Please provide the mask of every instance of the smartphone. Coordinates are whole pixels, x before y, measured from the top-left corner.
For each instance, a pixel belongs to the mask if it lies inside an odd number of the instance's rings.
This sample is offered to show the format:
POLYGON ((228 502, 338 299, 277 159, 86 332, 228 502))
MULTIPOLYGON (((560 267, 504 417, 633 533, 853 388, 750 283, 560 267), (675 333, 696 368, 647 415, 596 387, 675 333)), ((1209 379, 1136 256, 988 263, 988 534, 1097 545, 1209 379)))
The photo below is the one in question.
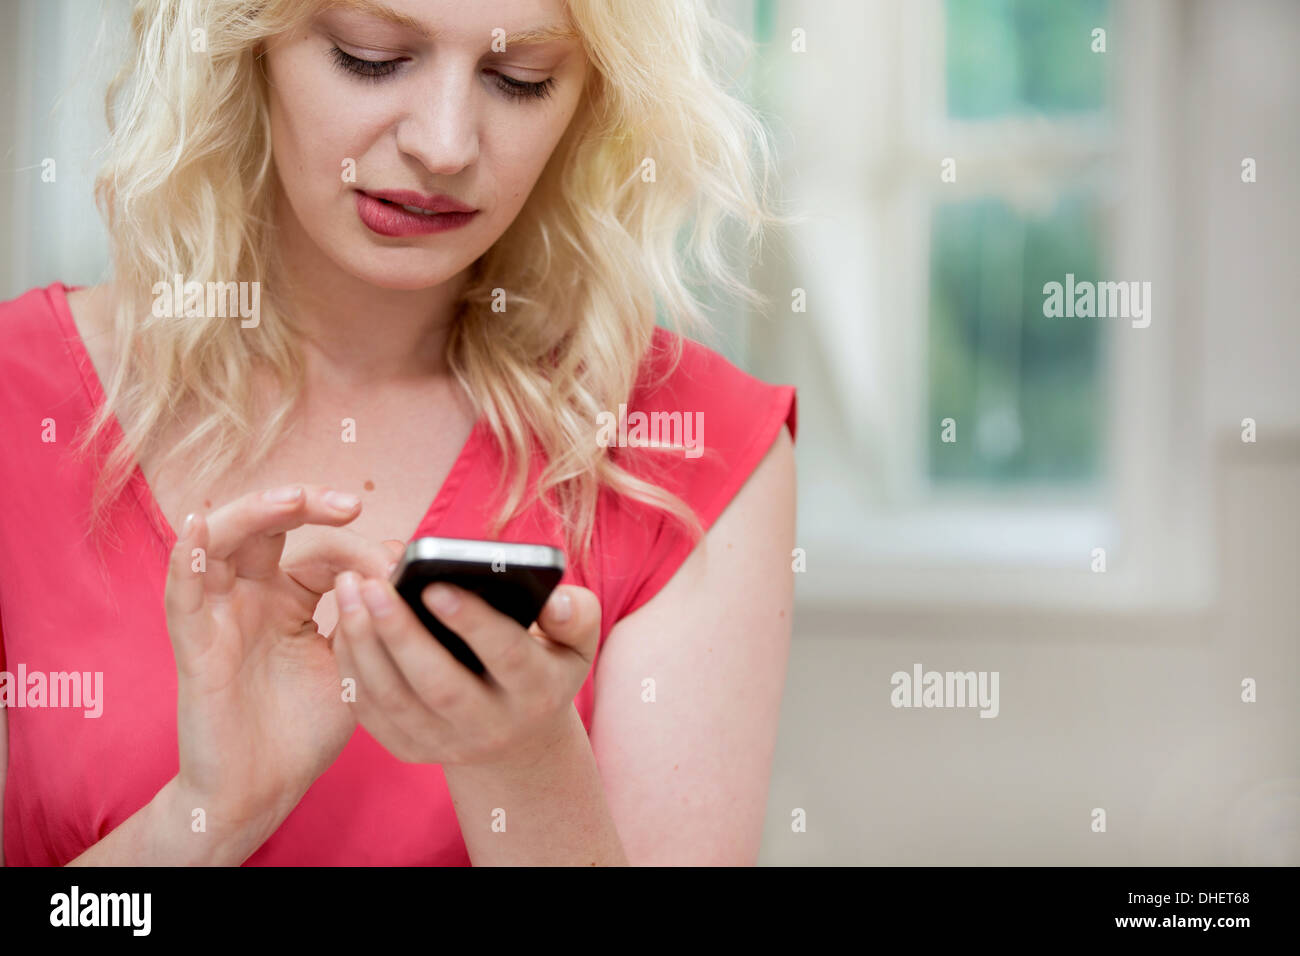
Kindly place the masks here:
POLYGON ((422 602, 421 593, 432 582, 444 581, 475 593, 497 610, 513 619, 525 628, 536 621, 549 596, 563 576, 565 564, 564 552, 551 546, 481 540, 434 537, 422 537, 409 543, 391 578, 395 588, 425 627, 463 664, 479 676, 486 670, 479 658, 462 639, 437 620, 422 602))

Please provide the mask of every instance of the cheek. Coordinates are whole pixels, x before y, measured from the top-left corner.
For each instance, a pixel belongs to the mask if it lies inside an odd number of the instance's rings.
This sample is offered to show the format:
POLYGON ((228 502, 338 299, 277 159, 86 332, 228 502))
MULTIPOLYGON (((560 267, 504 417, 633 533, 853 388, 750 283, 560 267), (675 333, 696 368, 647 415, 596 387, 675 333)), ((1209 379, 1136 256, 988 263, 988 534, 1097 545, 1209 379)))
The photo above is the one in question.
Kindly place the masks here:
POLYGON ((494 128, 484 144, 483 158, 490 158, 490 164, 494 171, 494 177, 503 195, 522 203, 545 167, 567 124, 558 119, 552 122, 515 122, 494 128))
POLYGON ((287 58, 275 75, 286 78, 276 83, 271 93, 272 148, 276 166, 288 195, 321 197, 335 192, 344 181, 345 159, 360 166, 362 153, 384 124, 379 111, 356 102, 356 91, 345 88, 346 79, 337 77, 329 66, 304 51, 287 58))

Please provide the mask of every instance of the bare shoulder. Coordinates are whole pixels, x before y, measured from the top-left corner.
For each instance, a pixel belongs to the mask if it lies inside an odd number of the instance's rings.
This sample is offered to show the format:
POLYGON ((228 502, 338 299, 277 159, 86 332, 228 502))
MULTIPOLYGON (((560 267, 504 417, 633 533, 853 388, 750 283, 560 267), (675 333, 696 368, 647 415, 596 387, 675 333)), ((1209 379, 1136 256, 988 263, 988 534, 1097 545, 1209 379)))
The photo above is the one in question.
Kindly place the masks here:
POLYGON ((109 329, 109 307, 113 293, 112 283, 102 283, 97 285, 67 291, 67 299, 74 319, 80 332, 98 334, 105 332, 109 329))
POLYGON ((67 292, 67 297, 70 313, 79 335, 95 368, 103 381, 113 365, 113 344, 111 311, 113 299, 113 288, 110 282, 67 292))
POLYGON ((795 542, 795 467, 792 438, 784 425, 759 465, 667 584, 648 602, 614 625, 598 658, 590 737, 613 819, 632 865, 754 865, 760 850, 792 630, 794 576, 788 559, 795 542), (648 674, 677 701, 651 709, 638 691, 648 674))

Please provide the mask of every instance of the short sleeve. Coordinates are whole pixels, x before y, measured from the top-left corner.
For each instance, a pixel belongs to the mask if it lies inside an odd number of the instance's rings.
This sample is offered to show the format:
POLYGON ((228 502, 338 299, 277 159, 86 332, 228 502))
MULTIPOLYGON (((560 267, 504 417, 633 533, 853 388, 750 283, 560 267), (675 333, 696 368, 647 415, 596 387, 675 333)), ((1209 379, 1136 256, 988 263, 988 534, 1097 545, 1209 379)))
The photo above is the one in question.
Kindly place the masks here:
MULTIPOLYGON (((796 437, 797 405, 794 386, 769 384, 745 372, 711 349, 658 328, 651 352, 626 411, 628 440, 616 443, 610 454, 624 469, 677 495, 692 509, 707 532, 766 455, 784 425, 796 437), (675 428, 687 447, 685 451, 638 447, 636 425, 652 440, 675 428), (670 364, 675 339, 681 343, 680 362, 670 364)), ((681 521, 660 509, 624 498, 615 506, 605 509, 600 533, 606 567, 606 611, 610 625, 634 612, 662 589, 698 543, 681 521)))

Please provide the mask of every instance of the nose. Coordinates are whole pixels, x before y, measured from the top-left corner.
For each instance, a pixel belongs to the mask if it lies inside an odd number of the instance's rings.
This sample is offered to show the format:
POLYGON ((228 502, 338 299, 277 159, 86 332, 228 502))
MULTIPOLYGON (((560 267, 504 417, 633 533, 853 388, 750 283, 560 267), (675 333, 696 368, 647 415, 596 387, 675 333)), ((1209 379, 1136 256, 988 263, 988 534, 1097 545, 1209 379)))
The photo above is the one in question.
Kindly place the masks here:
POLYGON ((476 90, 477 76, 475 70, 449 61, 432 68, 427 82, 411 84, 408 100, 396 126, 396 145, 401 152, 416 159, 430 172, 441 175, 455 174, 476 161, 479 152, 476 90))

